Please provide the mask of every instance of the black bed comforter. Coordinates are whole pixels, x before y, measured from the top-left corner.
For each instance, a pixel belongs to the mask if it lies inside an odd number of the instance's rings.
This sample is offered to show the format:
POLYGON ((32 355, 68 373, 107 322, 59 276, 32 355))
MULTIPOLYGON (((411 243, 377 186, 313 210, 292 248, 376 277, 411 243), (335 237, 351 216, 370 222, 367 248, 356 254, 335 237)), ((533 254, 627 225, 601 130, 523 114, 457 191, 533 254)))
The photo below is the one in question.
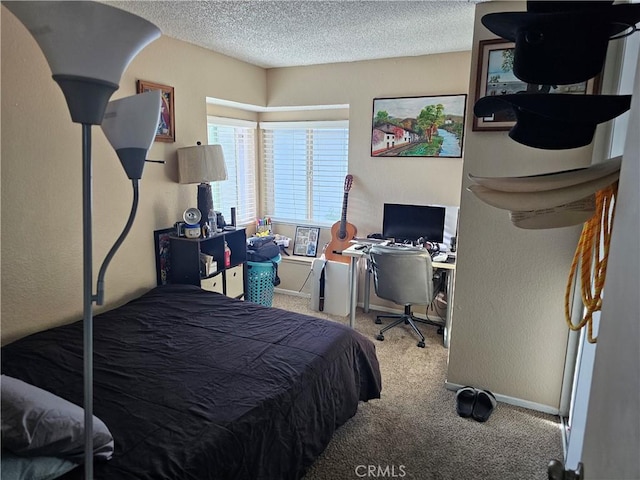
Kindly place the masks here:
MULTIPOLYGON (((374 344, 354 330, 337 323, 232 299, 193 286, 160 286, 121 307, 94 317, 94 414, 105 422, 115 438, 115 455, 110 461, 94 466, 96 480, 159 479, 299 479, 326 446, 335 430, 356 413, 358 402, 380 397, 381 379, 374 344)), ((52 392, 79 405, 83 404, 82 354, 82 321, 31 335, 2 348, 2 372, 52 392)))

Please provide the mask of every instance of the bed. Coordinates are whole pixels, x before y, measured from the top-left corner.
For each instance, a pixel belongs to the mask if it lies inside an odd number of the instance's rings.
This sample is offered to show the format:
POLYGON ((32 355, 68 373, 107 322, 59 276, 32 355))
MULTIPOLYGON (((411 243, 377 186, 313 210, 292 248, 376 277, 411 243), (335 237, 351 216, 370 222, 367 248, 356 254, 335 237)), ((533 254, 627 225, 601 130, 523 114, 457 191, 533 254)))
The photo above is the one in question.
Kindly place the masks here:
MULTIPOLYGON (((356 413, 359 402, 381 397, 381 377, 373 343, 356 331, 338 323, 242 301, 186 285, 166 285, 155 288, 131 302, 94 317, 94 414, 109 428, 116 446, 111 460, 95 463, 95 480, 157 479, 300 479, 319 454, 324 450, 336 429, 356 413)), ((82 321, 27 336, 2 348, 2 373, 40 388, 81 406, 83 402, 82 358, 82 321)), ((64 476, 69 479, 83 469, 79 468, 64 476)))

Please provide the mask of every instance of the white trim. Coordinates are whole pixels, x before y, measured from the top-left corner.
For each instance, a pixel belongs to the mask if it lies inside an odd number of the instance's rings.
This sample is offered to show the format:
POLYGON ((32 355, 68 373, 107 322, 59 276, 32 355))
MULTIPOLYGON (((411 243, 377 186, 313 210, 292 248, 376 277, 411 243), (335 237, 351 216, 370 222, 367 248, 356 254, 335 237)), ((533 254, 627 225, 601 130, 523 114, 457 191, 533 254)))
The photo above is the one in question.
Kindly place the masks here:
POLYGON ((281 129, 320 129, 325 128, 329 129, 342 128, 349 128, 349 120, 338 120, 336 121, 304 121, 282 122, 259 122, 259 128, 264 129, 274 130, 281 129))
POLYGON ((263 113, 270 112, 295 111, 325 110, 342 109, 348 109, 350 105, 346 104, 324 105, 300 106, 290 106, 272 107, 260 106, 215 98, 210 97, 206 97, 206 104, 216 105, 263 113))
MULTIPOLYGON (((508 404, 533 410, 552 415, 558 416, 559 412, 558 408, 521 399, 499 394, 492 391, 497 401, 508 404)), ((445 387, 449 390, 456 391, 465 386, 463 385, 456 384, 445 381, 445 387)))
POLYGON ((312 294, 308 293, 300 292, 292 290, 278 288, 274 288, 274 292, 277 293, 281 294, 288 295, 305 298, 310 299, 312 294))
POLYGON ((291 255, 293 256, 283 256, 281 260, 281 262, 287 263, 291 263, 306 264, 310 265, 317 257, 295 256, 291 255))
POLYGON ((258 123, 253 121, 244 120, 225 117, 221 117, 209 115, 207 115, 207 123, 212 124, 228 126, 236 127, 253 128, 253 129, 257 128, 258 123))

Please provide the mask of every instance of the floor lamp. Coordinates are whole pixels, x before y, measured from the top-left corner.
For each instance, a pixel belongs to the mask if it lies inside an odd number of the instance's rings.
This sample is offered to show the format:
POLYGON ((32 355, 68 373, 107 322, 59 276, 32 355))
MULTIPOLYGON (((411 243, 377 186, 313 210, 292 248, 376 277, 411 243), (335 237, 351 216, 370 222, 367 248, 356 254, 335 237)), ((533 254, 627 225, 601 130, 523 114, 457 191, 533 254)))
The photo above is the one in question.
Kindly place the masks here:
POLYGON ((104 280, 107 268, 111 260, 129 232, 136 214, 139 196, 139 181, 142 175, 147 153, 155 138, 160 118, 162 100, 160 90, 154 90, 113 101, 108 104, 101 127, 108 140, 116 152, 128 178, 132 181, 133 195, 132 209, 123 231, 107 254, 99 271, 97 279, 96 297, 94 299, 98 305, 102 305, 104 301, 104 280))
POLYGON ((82 124, 83 246, 84 405, 85 415, 85 480, 93 479, 93 320, 92 303, 98 298, 92 294, 92 259, 91 126, 102 124, 111 94, 118 89, 121 76, 133 58, 146 46, 160 36, 161 32, 155 25, 130 13, 101 3, 82 1, 7 1, 3 3, 31 33, 45 56, 52 73, 52 77, 59 85, 65 97, 73 122, 82 124))

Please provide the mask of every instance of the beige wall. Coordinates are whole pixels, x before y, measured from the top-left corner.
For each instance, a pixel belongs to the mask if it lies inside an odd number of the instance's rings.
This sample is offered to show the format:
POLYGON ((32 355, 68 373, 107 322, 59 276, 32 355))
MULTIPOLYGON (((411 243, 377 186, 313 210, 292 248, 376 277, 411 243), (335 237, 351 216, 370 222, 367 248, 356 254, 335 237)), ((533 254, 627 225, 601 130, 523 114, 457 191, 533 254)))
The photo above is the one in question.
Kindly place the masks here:
MULTIPOLYGON (((454 314, 447 379, 450 383, 485 388, 502 395, 557 409, 559 405, 568 331, 564 318, 564 293, 570 265, 580 232, 579 226, 551 230, 529 231, 512 227, 507 212, 485 205, 467 191, 469 173, 480 176, 523 175, 573 168, 589 164, 591 160, 591 146, 561 151, 550 151, 530 148, 511 140, 505 132, 472 132, 469 121, 467 127, 460 214, 459 243, 454 314)), ((474 46, 481 39, 496 38, 480 24, 480 18, 488 12, 519 10, 525 8, 522 2, 491 2, 477 4, 474 46)), ((471 88, 475 92, 477 48, 473 48, 471 88)))
MULTIPOLYGON (((383 203, 401 203, 459 205, 462 159, 448 158, 371 158, 370 151, 373 98, 431 95, 467 94, 471 52, 459 52, 448 54, 301 67, 272 69, 267 71, 268 87, 268 107, 349 104, 349 173, 354 176, 354 182, 349 194, 347 220, 356 226, 359 237, 381 231, 383 203)), ((299 263, 290 266, 285 262, 281 270, 291 278, 280 288, 299 289, 306 279, 309 270, 299 263)), ((336 119, 335 110, 318 111, 314 119, 336 119)), ((278 119, 291 119, 290 114, 280 113, 278 119)), ((389 304, 378 299, 372 303, 389 304)), ((322 237, 331 238, 325 230, 322 237)), ((304 291, 310 288, 308 281, 304 291)), ((269 120, 275 120, 273 113, 269 120)))
MULTIPOLYGON (((54 81, 44 58, 30 34, 3 6, 1 16, 2 118, 2 343, 7 342, 34 331, 80 318, 82 314, 81 127, 72 123, 61 91, 54 81)), ((171 226, 186 208, 195 204, 196 186, 175 184, 175 149, 206 140, 206 97, 223 97, 232 101, 262 105, 266 103, 266 74, 264 70, 163 36, 140 53, 126 71, 114 99, 134 94, 137 78, 175 87, 176 143, 154 143, 148 158, 168 161, 166 165, 147 163, 142 181, 139 211, 131 232, 111 263, 106 276, 106 308, 111 308, 137 296, 156 284, 152 230, 171 226)), ((93 127, 94 198, 94 272, 123 228, 130 210, 131 187, 115 155, 99 127, 93 127)))
MULTIPOLYGON (((399 168, 397 159, 372 159, 369 153, 372 100, 376 97, 467 93, 469 53, 273 70, 268 71, 164 36, 143 50, 126 70, 114 99, 134 94, 137 78, 175 87, 176 143, 154 143, 148 158, 167 161, 166 165, 148 163, 142 180, 139 212, 131 232, 111 263, 106 278, 106 308, 112 308, 155 286, 155 266, 152 231, 172 225, 186 207, 195 204, 195 187, 175 183, 175 149, 206 140, 206 113, 224 113, 204 103, 207 97, 260 106, 350 104, 350 171, 357 178, 349 202, 349 221, 357 225, 360 235, 381 230, 383 202, 458 204, 462 159, 405 159, 399 168)), ((2 7, 2 174, 2 344, 38 330, 81 318, 82 307, 81 146, 80 126, 72 124, 60 88, 50 79, 50 71, 39 48, 23 26, 2 7)), ((130 209, 131 186, 100 129, 93 127, 94 200, 94 272, 123 227, 130 209)), ((307 266, 299 266, 289 284, 301 286, 307 266)), ((328 110, 312 119, 344 117, 345 111, 328 110)), ((284 114, 272 114, 269 120, 282 119, 284 114)))
POLYGON ((355 178, 349 195, 348 220, 357 227, 358 235, 381 232, 383 203, 405 203, 459 205, 462 159, 442 158, 372 158, 370 152, 373 98, 430 95, 467 94, 470 63, 470 51, 448 54, 337 64, 275 69, 267 71, 269 107, 323 104, 348 104, 350 124, 349 171, 355 178))
MULTIPOLYGON (((206 139, 206 96, 268 107, 349 104, 350 131, 349 170, 356 177, 349 199, 348 220, 357 226, 359 235, 380 231, 384 202, 458 205, 461 200, 461 218, 456 296, 448 382, 474 385, 543 405, 558 406, 566 337, 562 313, 564 284, 579 228, 529 232, 512 227, 505 212, 483 205, 465 191, 467 173, 482 175, 520 175, 589 164, 590 148, 557 153, 526 148, 510 140, 505 133, 472 132, 469 114, 473 98, 469 97, 464 150, 465 160, 444 158, 370 158, 372 98, 467 93, 470 80, 474 89, 476 58, 470 52, 306 67, 265 70, 165 37, 143 50, 128 69, 114 98, 134 94, 136 78, 175 86, 176 105, 176 143, 155 143, 148 158, 168 161, 167 165, 147 164, 141 186, 141 205, 132 231, 111 264, 106 279, 106 308, 111 308, 156 285, 152 230, 172 225, 186 207, 195 204, 195 188, 175 184, 175 149, 206 139)), ((81 249, 80 126, 71 123, 63 97, 31 35, 2 7, 2 281, 2 343, 7 342, 31 332, 81 318, 81 249)), ((124 225, 130 206, 130 187, 113 152, 98 127, 94 129, 94 252, 96 269, 124 225)), ((479 3, 474 42, 491 36, 478 22, 481 15, 491 10, 521 9, 521 4, 479 3)), ((304 264, 297 274, 305 274, 304 264)))

